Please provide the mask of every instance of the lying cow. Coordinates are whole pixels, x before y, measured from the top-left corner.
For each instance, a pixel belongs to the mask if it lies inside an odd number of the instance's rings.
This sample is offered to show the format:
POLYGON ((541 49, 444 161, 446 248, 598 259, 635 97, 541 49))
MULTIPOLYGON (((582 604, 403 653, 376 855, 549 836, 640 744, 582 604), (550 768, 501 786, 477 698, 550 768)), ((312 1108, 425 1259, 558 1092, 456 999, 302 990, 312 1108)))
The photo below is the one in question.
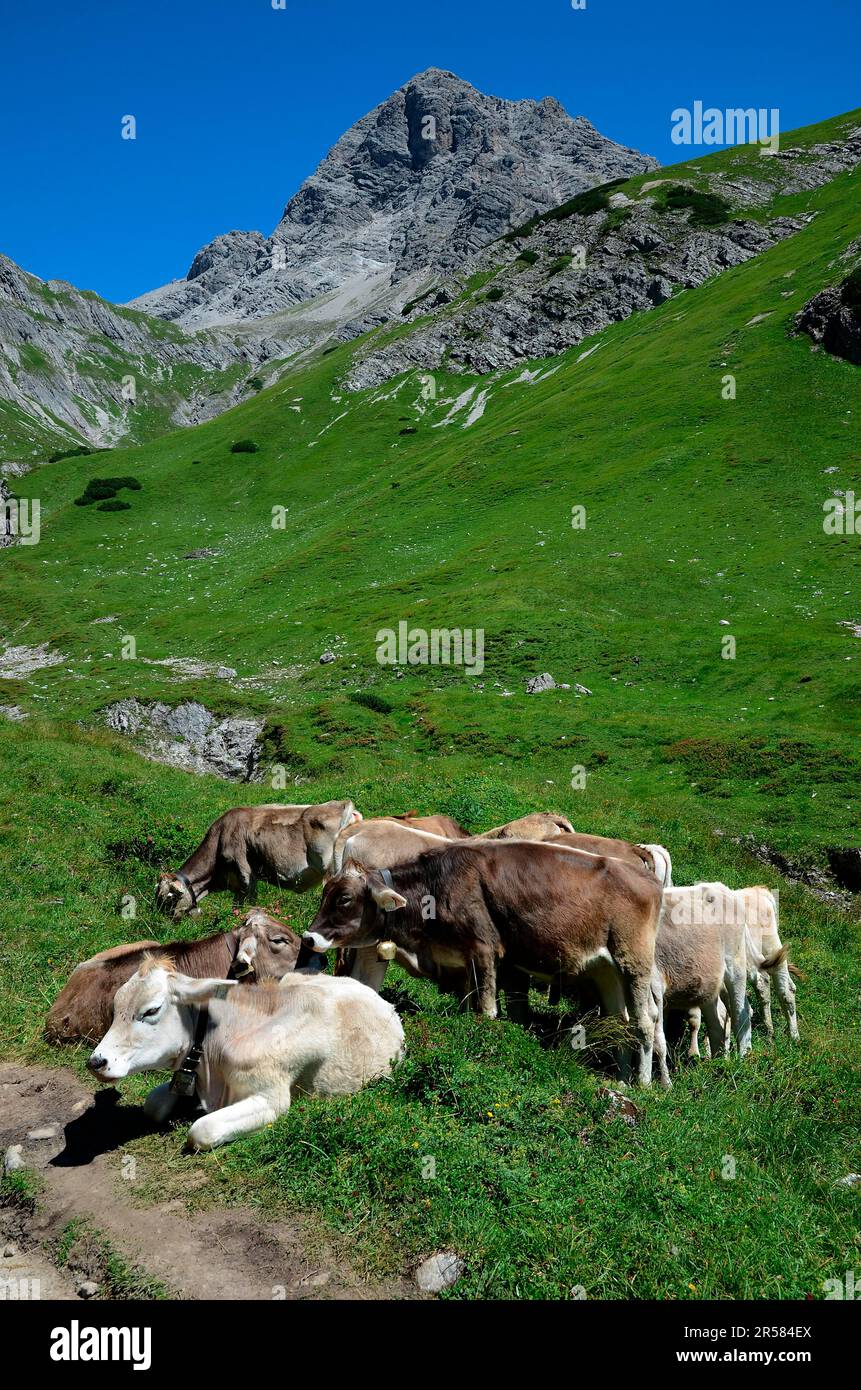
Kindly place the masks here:
POLYGON ((693 1027, 692 1052, 696 1049, 696 1033, 700 1015, 704 1018, 713 1057, 727 1049, 728 1041, 720 1000, 725 999, 740 1057, 745 1055, 751 1046, 751 1018, 746 991, 750 968, 767 974, 777 971, 785 964, 786 950, 783 946, 766 958, 752 944, 737 894, 720 883, 704 883, 688 888, 673 888, 664 891, 664 909, 656 940, 653 992, 659 1010, 655 1034, 655 1056, 663 1084, 669 1086, 663 1018, 667 1008, 688 1011, 693 1027))
POLYGON ((521 839, 539 841, 551 840, 564 833, 574 833, 574 827, 565 817, 551 813, 534 813, 481 833, 481 839, 521 839))
POLYGON ((411 828, 435 834, 447 839, 470 838, 467 832, 453 819, 444 815, 419 816, 416 812, 410 812, 403 815, 385 817, 406 825, 411 828))
POLYGON ((547 843, 476 841, 449 844, 382 871, 349 867, 327 884, 319 911, 303 941, 317 952, 343 947, 372 948, 387 939, 405 951, 428 958, 436 968, 461 970, 474 985, 474 1007, 490 1018, 497 1015, 497 976, 504 959, 504 971, 542 977, 591 975, 596 981, 608 1012, 631 1018, 638 1046, 638 1078, 650 1085, 655 1011, 651 990, 655 936, 661 908, 661 888, 651 874, 611 859, 559 850, 547 843))
MULTIPOLYGON (((208 1025, 196 1074, 196 1093, 207 1113, 190 1127, 189 1142, 194 1149, 209 1149, 266 1126, 288 1111, 293 1093, 350 1094, 370 1081, 388 1075, 404 1053, 404 1034, 395 1010, 375 993, 355 981, 324 975, 288 974, 280 983, 235 989, 236 981, 215 978, 197 979, 176 972, 166 958, 149 956, 116 994, 112 1024, 87 1063, 98 1079, 109 1083, 136 1072, 179 1068, 195 1042, 200 1009, 208 1009, 208 1025)), ((169 1083, 156 1087, 145 1100, 145 1111, 155 1122, 165 1122, 178 1100, 169 1083)))
POLYGON ((239 928, 196 941, 179 941, 164 945, 151 941, 129 943, 106 950, 77 966, 48 1013, 45 1026, 45 1039, 54 1044, 81 1041, 93 1043, 103 1036, 112 1021, 115 993, 139 968, 145 957, 153 951, 158 952, 179 972, 198 978, 214 975, 250 978, 252 971, 256 980, 275 979, 294 969, 300 948, 300 939, 282 924, 256 910, 248 914, 239 928))
POLYGON ((162 873, 157 884, 156 901, 159 910, 176 920, 194 910, 210 892, 231 890, 238 901, 253 896, 259 880, 300 893, 320 884, 330 866, 336 838, 342 829, 362 819, 351 801, 332 801, 318 805, 265 805, 232 809, 220 817, 210 828, 200 845, 178 871, 162 873))

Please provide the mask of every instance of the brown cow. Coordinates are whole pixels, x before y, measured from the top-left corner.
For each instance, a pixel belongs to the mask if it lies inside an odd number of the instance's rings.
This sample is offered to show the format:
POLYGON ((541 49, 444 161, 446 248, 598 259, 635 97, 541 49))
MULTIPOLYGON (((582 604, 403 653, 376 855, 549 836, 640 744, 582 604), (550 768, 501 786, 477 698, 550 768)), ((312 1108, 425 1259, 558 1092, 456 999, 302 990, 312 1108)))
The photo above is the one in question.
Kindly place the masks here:
POLYGON ((539 841, 552 840, 565 833, 574 833, 574 827, 568 819, 554 813, 533 813, 503 825, 481 833, 481 839, 514 839, 539 841))
POLYGON ((269 805, 235 808, 225 813, 211 826, 199 847, 178 871, 161 873, 157 887, 156 902, 159 909, 176 920, 194 910, 209 892, 231 890, 238 901, 253 895, 260 880, 298 893, 319 885, 330 866, 335 839, 343 828, 363 819, 350 801, 332 801, 318 805, 269 805))
POLYGON ((504 958, 506 973, 515 970, 544 977, 589 975, 596 979, 607 1012, 631 1019, 638 1046, 638 1077, 643 1085, 650 1085, 656 1008, 651 991, 655 938, 661 910, 661 888, 650 873, 608 858, 556 850, 551 844, 474 842, 454 843, 382 872, 351 867, 330 881, 304 943, 319 952, 338 947, 371 948, 387 938, 407 952, 426 952, 438 967, 462 969, 475 981, 475 1003, 489 1018, 497 1015, 497 971, 504 958))
MULTIPOLYGON (((368 869, 390 868, 409 861, 419 853, 443 850, 451 842, 413 828, 412 824, 391 819, 366 821, 339 834, 333 857, 333 874, 351 864, 368 869)), ((653 859, 647 850, 624 841, 557 830, 556 835, 545 842, 554 851, 611 857, 640 868, 653 869, 653 859)), ((383 987, 388 963, 376 959, 373 952, 340 952, 336 973, 350 975, 378 991, 383 987)), ((399 948, 394 961, 414 976, 432 978, 446 992, 462 992, 463 980, 455 971, 434 966, 425 953, 411 954, 399 948)), ((491 841, 508 847, 524 842, 519 829, 542 830, 542 814, 498 828, 506 833, 491 841)), ((550 982, 550 1003, 557 1003, 560 996, 560 980, 550 982)), ((509 989, 509 1006, 522 1012, 526 1006, 525 997, 515 1004, 513 989, 509 989)), ((548 830, 550 823, 564 822, 564 818, 548 816, 543 827, 548 830)), ((482 834, 466 843, 477 844, 488 839, 482 834)), ((541 841, 529 839, 526 843, 537 844, 541 841)))
POLYGON ((252 910, 238 929, 194 941, 178 941, 165 945, 152 941, 129 943, 102 952, 77 966, 47 1014, 44 1034, 50 1043, 64 1043, 82 1040, 96 1042, 107 1030, 113 1016, 113 1002, 117 989, 137 971, 146 955, 152 951, 169 958, 177 972, 199 978, 211 976, 240 978, 255 981, 280 978, 294 968, 300 947, 300 939, 282 924, 262 913, 252 910))
POLYGON ((389 816, 385 818, 405 824, 411 828, 437 835, 451 840, 471 837, 454 819, 444 815, 419 816, 416 812, 411 811, 402 815, 389 816))

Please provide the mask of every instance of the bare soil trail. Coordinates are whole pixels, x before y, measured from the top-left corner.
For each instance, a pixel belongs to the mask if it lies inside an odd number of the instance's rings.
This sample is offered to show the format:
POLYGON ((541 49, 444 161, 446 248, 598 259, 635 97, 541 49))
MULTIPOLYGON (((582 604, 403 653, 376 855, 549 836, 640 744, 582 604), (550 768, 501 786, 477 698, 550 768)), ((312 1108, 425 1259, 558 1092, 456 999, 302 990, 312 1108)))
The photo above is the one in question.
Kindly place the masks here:
POLYGON ((50 1244, 75 1218, 86 1219, 124 1260, 164 1286, 172 1297, 195 1300, 396 1300, 422 1297, 409 1279, 367 1282, 297 1216, 268 1221, 257 1211, 241 1207, 191 1213, 177 1200, 148 1207, 133 1206, 112 1153, 150 1128, 139 1109, 117 1106, 115 1092, 91 1092, 70 1070, 0 1063, 0 1152, 21 1144, 23 1165, 38 1172, 45 1186, 32 1213, 17 1206, 0 1207, 0 1248, 15 1249, 0 1260, 0 1279, 39 1279, 41 1299, 76 1299, 81 1281, 99 1276, 83 1267, 57 1268, 46 1255, 50 1244))

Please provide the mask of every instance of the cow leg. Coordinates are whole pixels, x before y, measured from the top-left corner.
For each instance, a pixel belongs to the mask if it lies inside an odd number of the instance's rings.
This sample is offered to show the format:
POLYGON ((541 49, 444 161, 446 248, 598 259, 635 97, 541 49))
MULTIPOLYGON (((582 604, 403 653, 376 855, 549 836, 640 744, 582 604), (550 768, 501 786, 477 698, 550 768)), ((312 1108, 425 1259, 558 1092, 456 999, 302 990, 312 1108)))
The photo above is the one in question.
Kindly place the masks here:
POLYGON ((775 987, 777 991, 781 1008, 786 1018, 791 1039, 796 1042, 799 1038, 795 997, 796 989, 787 964, 783 962, 773 974, 775 987))
POLYGON ((206 1115, 196 1121, 189 1130, 188 1145, 196 1150, 212 1148, 231 1141, 241 1135, 257 1131, 272 1122, 289 1108, 289 1091, 279 1112, 266 1096, 258 1095, 249 1097, 206 1115))
POLYGON ((652 1079, 654 1036, 657 1019, 657 1008, 652 993, 650 975, 637 972, 623 966, 622 973, 629 1010, 636 1038, 638 1055, 638 1082, 644 1086, 650 1086, 652 1079))
POLYGON ((506 1012, 509 1020, 523 1026, 529 1024, 530 1012, 528 995, 529 989, 529 977, 517 969, 504 969, 498 973, 498 987, 504 991, 506 1004, 506 1012))
POLYGON ((773 1039, 774 1033, 771 1005, 771 988, 768 976, 758 970, 752 970, 751 975, 753 984, 760 1002, 764 1029, 769 1037, 773 1039))
POLYGON ((165 1083, 156 1087, 148 1093, 143 1106, 144 1111, 148 1118, 157 1124, 165 1124, 174 1111, 180 1098, 171 1089, 171 1083, 165 1083))
POLYGON ((746 990, 746 971, 737 965, 728 975, 726 982, 732 1028, 740 1056, 744 1057, 751 1047, 751 1013, 746 990))
POLYGON ((720 1015, 717 999, 703 999, 701 1008, 702 1016, 705 1022, 712 1057, 719 1057, 726 1049, 726 1029, 720 1015))
POLYGON ((702 1013, 700 1007, 694 1006, 689 1008, 687 1016, 690 1032, 689 1045, 687 1055, 689 1059, 699 1058, 700 1054, 698 1038, 702 1022, 702 1013))
POLYGON ((654 1033, 654 1052, 658 1067, 661 1085, 669 1089, 672 1085, 667 1064, 667 1054, 666 1039, 664 1029, 664 992, 662 983, 660 979, 653 979, 652 986, 652 992, 657 1012, 654 1033))
POLYGON ((474 985, 473 1008, 490 1019, 498 1017, 496 971, 496 960, 494 952, 489 948, 479 948, 468 958, 467 973, 468 978, 474 985))

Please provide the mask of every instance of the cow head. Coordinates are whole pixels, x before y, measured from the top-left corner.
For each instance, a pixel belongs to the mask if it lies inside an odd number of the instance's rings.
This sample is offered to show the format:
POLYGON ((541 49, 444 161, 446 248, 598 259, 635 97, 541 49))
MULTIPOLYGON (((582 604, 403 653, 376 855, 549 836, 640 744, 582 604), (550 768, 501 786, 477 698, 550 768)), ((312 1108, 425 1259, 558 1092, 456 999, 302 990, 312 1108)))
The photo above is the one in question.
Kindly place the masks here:
POLYGON ((256 907, 246 914, 239 929, 239 943, 232 972, 238 979, 254 973, 257 980, 280 979, 294 969, 301 945, 300 938, 286 926, 256 907))
POLYGON ((163 872, 159 878, 156 891, 156 906, 159 911, 176 921, 186 915, 199 912, 196 899, 190 884, 174 872, 163 872))
POLYGON ((353 947, 358 948, 375 945, 391 933, 386 915, 407 906, 407 900, 387 885, 379 871, 350 868, 338 875, 326 886, 317 915, 302 942, 315 951, 323 952, 336 948, 353 947))
POLYGON ((302 816, 308 863, 321 874, 330 869, 334 851, 335 842, 341 831, 363 819, 351 801, 332 801, 308 807, 302 816))
POLYGON ((177 974, 156 958, 148 958, 141 967, 115 994, 113 1024, 88 1059, 88 1068, 103 1082, 115 1081, 132 1073, 150 1070, 177 1069, 190 1045, 192 1036, 187 1007, 206 1004, 221 991, 235 987, 236 981, 216 979, 197 979, 177 974))

